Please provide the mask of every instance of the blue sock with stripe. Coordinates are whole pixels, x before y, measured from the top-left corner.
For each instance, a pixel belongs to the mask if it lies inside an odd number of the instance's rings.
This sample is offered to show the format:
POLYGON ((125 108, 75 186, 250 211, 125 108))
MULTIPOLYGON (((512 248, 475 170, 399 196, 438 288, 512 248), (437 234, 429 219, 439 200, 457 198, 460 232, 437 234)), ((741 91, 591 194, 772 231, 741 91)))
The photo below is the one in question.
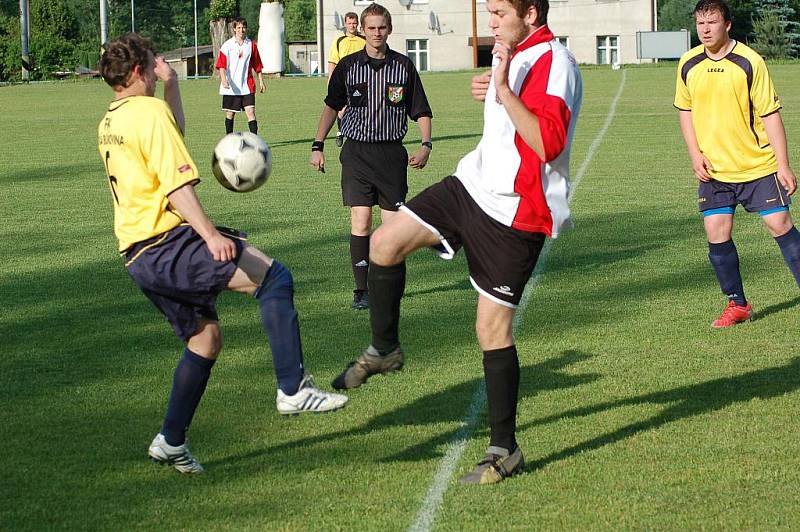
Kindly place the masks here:
POLYGON ((743 285, 740 273, 738 252, 733 241, 729 240, 721 243, 709 243, 709 259, 715 271, 720 286, 723 292, 729 300, 735 301, 737 305, 743 306, 747 304, 743 289, 743 285))
POLYGON ((161 431, 169 445, 176 446, 182 445, 185 441, 185 434, 191 423, 193 416, 206 388, 215 360, 205 358, 191 351, 186 347, 174 373, 173 385, 161 431))
POLYGON ((800 285, 800 233, 794 225, 786 234, 774 238, 780 248, 784 258, 792 273, 799 287, 800 285))
POLYGON ((267 335, 272 353, 278 387, 287 395, 296 395, 304 374, 303 359, 298 316, 293 303, 293 281, 290 271, 279 262, 273 261, 261 285, 254 294, 260 305, 262 325, 267 335))

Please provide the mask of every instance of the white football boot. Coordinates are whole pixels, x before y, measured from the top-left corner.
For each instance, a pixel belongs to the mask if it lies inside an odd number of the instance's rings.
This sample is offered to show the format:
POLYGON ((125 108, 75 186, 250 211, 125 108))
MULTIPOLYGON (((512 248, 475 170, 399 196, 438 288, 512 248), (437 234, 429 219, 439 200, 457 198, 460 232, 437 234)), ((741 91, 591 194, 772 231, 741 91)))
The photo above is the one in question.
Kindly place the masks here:
POLYGON ((345 406, 349 398, 344 395, 322 391, 314 386, 312 375, 305 375, 299 386, 297 393, 291 396, 287 395, 278 388, 276 402, 276 406, 279 414, 286 415, 294 415, 305 412, 312 412, 317 413, 337 410, 345 406))
POLYGON ((187 442, 179 446, 172 446, 167 443, 163 434, 159 433, 151 443, 148 452, 149 456, 156 462, 163 465, 171 465, 178 471, 185 474, 199 474, 204 472, 202 465, 194 458, 189 450, 187 442))

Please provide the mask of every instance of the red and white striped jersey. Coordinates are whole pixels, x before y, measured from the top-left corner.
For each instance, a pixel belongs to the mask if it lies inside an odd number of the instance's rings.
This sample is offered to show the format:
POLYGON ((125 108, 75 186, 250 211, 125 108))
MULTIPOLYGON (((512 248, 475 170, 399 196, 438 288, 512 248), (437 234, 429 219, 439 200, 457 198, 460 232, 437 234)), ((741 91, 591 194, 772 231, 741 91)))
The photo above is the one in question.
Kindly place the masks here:
POLYGON ((571 226, 568 198, 569 190, 568 180, 570 148, 582 98, 582 82, 580 72, 572 54, 555 40, 548 26, 543 26, 519 44, 512 56, 509 71, 509 85, 530 112, 538 118, 545 151, 544 161, 520 137, 504 107, 497 101, 493 75, 485 100, 483 136, 476 149, 465 156, 459 163, 455 173, 472 197, 487 215, 503 224, 523 231, 541 232, 555 238, 560 231, 571 226))
POLYGON ((230 88, 224 88, 220 82, 219 94, 224 95, 246 95, 255 92, 255 81, 251 71, 261 72, 263 67, 256 43, 246 37, 241 45, 234 38, 230 38, 221 45, 215 68, 226 68, 226 74, 230 88))

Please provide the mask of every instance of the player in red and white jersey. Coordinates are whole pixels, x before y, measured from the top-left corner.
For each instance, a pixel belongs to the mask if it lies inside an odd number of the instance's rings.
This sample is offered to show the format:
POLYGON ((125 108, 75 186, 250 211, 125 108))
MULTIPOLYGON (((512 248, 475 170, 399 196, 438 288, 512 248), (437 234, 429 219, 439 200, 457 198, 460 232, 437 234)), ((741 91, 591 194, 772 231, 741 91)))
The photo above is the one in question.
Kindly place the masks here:
POLYGON ((476 331, 483 358, 491 440, 485 456, 473 471, 462 478, 463 483, 492 484, 520 472, 525 464, 515 436, 520 367, 513 335, 513 319, 523 291, 536 264, 546 236, 556 236, 569 222, 568 193, 568 170, 570 147, 582 97, 582 80, 573 56, 555 40, 547 26, 548 0, 486 0, 490 26, 495 38, 493 70, 472 80, 472 93, 476 100, 485 101, 483 136, 477 148, 461 160, 455 174, 428 188, 400 208, 399 213, 372 234, 369 273, 371 344, 333 383, 334 388, 356 388, 372 375, 401 369, 405 362, 399 339, 400 302, 405 288, 405 257, 417 249, 428 246, 436 248, 444 258, 451 258, 463 246, 472 284, 478 293, 476 331))
POLYGON ((258 126, 255 111, 255 80, 253 73, 257 75, 259 83, 259 91, 264 94, 265 88, 262 73, 263 68, 256 42, 246 37, 247 23, 243 18, 236 17, 232 23, 234 36, 223 43, 220 49, 215 67, 219 70, 221 80, 219 92, 222 96, 222 108, 226 113, 225 128, 227 133, 233 132, 235 114, 244 110, 247 117, 249 130, 254 133, 258 133, 258 126))

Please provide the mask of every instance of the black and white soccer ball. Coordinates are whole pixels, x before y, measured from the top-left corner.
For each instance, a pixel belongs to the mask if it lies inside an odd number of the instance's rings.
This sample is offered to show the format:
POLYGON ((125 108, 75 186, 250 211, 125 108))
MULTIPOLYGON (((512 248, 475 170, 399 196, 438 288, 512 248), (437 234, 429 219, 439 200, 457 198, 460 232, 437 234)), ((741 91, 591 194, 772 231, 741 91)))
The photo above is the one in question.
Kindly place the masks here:
POLYGON ((249 132, 235 132, 227 135, 220 140, 214 149, 212 157, 212 170, 215 177, 225 188, 237 192, 250 192, 262 186, 270 175, 272 164, 271 150, 264 140, 256 134, 249 132))

